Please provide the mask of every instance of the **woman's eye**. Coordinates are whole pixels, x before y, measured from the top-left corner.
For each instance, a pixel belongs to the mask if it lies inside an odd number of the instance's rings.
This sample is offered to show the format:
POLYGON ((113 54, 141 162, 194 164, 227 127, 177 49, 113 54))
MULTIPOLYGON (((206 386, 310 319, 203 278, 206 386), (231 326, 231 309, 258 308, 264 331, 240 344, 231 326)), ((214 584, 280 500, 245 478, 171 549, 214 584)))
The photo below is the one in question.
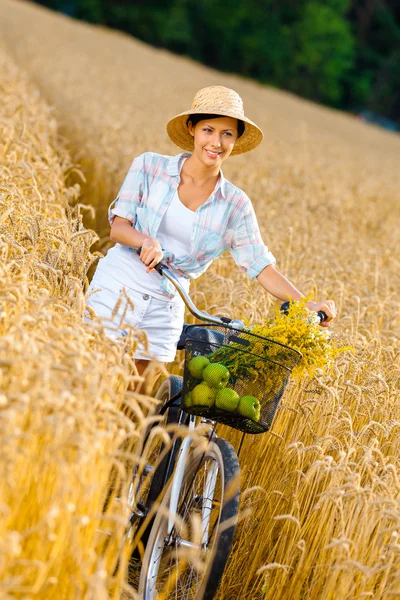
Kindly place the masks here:
MULTIPOLYGON (((205 127, 204 126, 203 131, 208 133, 212 133, 212 130, 209 128, 205 127)), ((232 133, 230 132, 224 132, 224 135, 231 137, 232 137, 232 133)))

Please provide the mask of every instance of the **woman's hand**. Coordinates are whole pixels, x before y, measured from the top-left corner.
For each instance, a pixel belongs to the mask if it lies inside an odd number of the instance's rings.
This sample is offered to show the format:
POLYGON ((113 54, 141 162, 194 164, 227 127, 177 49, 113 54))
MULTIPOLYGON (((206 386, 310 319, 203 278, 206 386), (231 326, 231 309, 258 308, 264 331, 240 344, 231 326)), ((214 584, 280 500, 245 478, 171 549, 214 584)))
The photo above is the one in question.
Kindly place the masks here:
POLYGON ((324 321, 319 324, 322 326, 329 326, 330 321, 331 321, 337 316, 337 312, 334 300, 326 300, 322 302, 315 302, 311 301, 306 304, 307 308, 313 311, 317 312, 321 311, 325 313, 328 318, 324 321))
POLYGON ((154 238, 147 237, 143 242, 141 248, 140 259, 147 267, 146 272, 148 273, 154 270, 154 268, 158 263, 162 261, 163 257, 163 253, 160 245, 158 241, 154 238))
MULTIPOLYGON (((275 266, 271 264, 264 268, 257 277, 258 281, 263 288, 281 301, 286 301, 289 299, 296 301, 301 300, 304 296, 292 283, 277 270, 275 266)), ((317 302, 311 301, 306 304, 307 308, 317 312, 322 311, 327 315, 328 319, 320 324, 323 326, 328 326, 329 322, 336 317, 337 313, 335 303, 333 300, 327 300, 323 302, 317 302)))

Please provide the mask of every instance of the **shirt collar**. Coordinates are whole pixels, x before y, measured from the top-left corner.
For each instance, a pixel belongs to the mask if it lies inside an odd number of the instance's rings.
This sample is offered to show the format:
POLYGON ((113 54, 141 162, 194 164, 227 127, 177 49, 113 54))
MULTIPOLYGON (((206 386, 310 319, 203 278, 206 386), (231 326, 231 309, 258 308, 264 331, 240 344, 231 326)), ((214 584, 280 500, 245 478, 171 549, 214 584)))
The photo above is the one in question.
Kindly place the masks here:
MULTIPOLYGON (((170 158, 166 168, 165 172, 173 177, 179 176, 182 165, 183 159, 188 158, 192 155, 188 152, 184 152, 170 158)), ((216 185, 215 191, 221 190, 221 193, 224 198, 226 198, 226 180, 223 174, 222 169, 220 169, 219 178, 216 185)))

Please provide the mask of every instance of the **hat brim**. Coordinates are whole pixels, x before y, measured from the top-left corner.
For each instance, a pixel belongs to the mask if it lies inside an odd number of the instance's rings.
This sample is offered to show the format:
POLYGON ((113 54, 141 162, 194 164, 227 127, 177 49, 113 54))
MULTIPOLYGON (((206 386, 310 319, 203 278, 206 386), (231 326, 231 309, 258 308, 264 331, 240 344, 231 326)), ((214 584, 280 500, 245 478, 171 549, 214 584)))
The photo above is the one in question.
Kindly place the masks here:
POLYGON ((188 116, 198 114, 216 114, 242 120, 245 125, 245 130, 241 137, 235 142, 231 155, 237 155, 251 151, 259 145, 263 139, 263 132, 259 127, 248 118, 231 114, 227 115, 221 115, 221 111, 209 110, 193 110, 181 113, 167 122, 167 132, 172 142, 185 151, 193 152, 194 146, 194 140, 188 129, 187 124, 188 116))

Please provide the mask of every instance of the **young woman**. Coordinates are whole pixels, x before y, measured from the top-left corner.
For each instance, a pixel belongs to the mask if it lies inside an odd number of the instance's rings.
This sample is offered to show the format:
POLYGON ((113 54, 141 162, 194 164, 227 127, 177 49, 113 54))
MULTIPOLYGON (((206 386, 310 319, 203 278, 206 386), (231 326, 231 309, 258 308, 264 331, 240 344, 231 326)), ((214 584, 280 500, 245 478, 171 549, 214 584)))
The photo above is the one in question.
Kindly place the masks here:
MULTIPOLYGON (((171 140, 186 152, 171 157, 147 152, 135 158, 117 197, 109 208, 110 238, 116 243, 100 261, 90 286, 91 290, 100 288, 88 298, 88 303, 100 317, 109 319, 108 335, 115 338, 127 332, 118 328, 123 310, 127 308, 123 321, 146 331, 151 356, 162 363, 168 363, 174 359, 184 319, 184 304, 170 282, 153 270, 160 261, 166 262, 188 291, 190 279, 199 277, 222 252, 229 250, 236 264, 252 278, 256 278, 262 287, 280 300, 298 300, 304 295, 274 267, 275 259, 263 242, 251 201, 243 191, 224 178, 221 165, 228 157, 249 151, 259 145, 263 137, 262 131, 244 115, 242 99, 232 90, 218 85, 201 89, 196 95, 191 109, 171 119, 167 124, 167 131, 171 140), (131 301, 127 307, 122 305, 115 311, 116 304, 123 289, 131 301), (140 257, 135 250, 142 247, 140 257)), ((337 315, 333 300, 307 303, 311 310, 326 312, 329 322, 337 315)), ((135 356, 139 374, 143 374, 151 358, 140 346, 135 356)))

